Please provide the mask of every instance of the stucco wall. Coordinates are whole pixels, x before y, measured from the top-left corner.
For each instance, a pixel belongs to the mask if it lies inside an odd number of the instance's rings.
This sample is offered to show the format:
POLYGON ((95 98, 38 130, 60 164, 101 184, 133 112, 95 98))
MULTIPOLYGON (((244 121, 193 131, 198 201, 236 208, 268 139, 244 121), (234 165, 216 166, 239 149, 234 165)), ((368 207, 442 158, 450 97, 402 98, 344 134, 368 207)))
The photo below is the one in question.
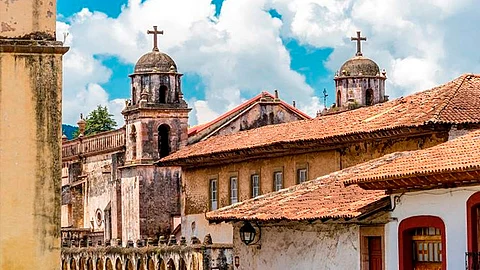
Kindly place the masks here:
POLYGON ((121 190, 122 196, 122 240, 124 247, 128 240, 133 240, 140 239, 139 201, 139 185, 140 177, 130 177, 128 178, 122 178, 121 190))
MULTIPOLYGON (((49 49, 31 44, 30 50, 39 53, 25 53, 7 40, 2 40, 0 47, 0 211, 0 269, 58 269, 60 250, 61 159, 60 155, 61 125, 61 69, 62 65, 61 54, 44 53, 49 49)), ((9 9, 18 2, 0 1, 0 21, 6 17, 16 22, 24 15, 15 16, 14 11, 19 13, 21 9, 18 5, 32 1, 19 1, 14 9, 9 9), (5 13, 6 5, 10 5, 5 13)), ((31 23, 31 20, 27 20, 19 25, 31 23)))
POLYGON ((18 0, 14 1, 0 1, 0 37, 13 38, 24 37, 35 33, 53 40, 55 36, 56 1, 54 0, 47 1, 35 0, 18 0))
POLYGON ((360 260, 359 229, 358 225, 328 224, 330 225, 319 224, 297 223, 291 222, 288 226, 275 224, 262 226, 261 233, 261 240, 257 243, 262 246, 254 245, 247 246, 239 239, 239 228, 244 224, 240 222, 235 224, 234 235, 234 256, 239 256, 240 262, 239 270, 275 270, 300 269, 304 270, 341 269, 360 269, 360 260))
POLYGON ((480 191, 480 187, 474 187, 432 190, 407 193, 402 195, 395 209, 392 213, 392 219, 398 219, 389 223, 385 226, 386 242, 386 249, 387 269, 398 269, 399 260, 398 251, 398 227, 401 221, 410 217, 424 215, 436 216, 442 219, 445 225, 446 231, 446 239, 447 269, 465 269, 465 253, 467 249, 466 214, 466 203, 469 197, 476 192, 480 191))
POLYGON ((232 243, 233 239, 233 228, 231 224, 227 223, 210 224, 205 218, 205 214, 194 214, 183 216, 181 218, 181 223, 182 235, 189 239, 193 236, 195 236, 200 239, 204 239, 207 234, 211 235, 213 242, 218 243, 232 243))

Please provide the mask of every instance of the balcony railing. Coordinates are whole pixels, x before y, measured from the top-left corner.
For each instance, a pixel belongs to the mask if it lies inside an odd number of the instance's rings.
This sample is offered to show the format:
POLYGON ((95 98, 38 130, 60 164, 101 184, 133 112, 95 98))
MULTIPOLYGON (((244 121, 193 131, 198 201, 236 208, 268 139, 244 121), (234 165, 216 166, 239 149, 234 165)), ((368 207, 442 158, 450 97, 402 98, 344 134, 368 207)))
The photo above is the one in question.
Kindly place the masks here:
POLYGON ((480 252, 466 252, 465 255, 465 264, 466 270, 480 270, 480 252))
POLYGON ((125 128, 120 128, 120 129, 112 131, 100 133, 95 135, 79 138, 70 141, 62 142, 62 159, 74 158, 80 155, 86 156, 108 151, 113 151, 121 148, 125 146, 125 128))

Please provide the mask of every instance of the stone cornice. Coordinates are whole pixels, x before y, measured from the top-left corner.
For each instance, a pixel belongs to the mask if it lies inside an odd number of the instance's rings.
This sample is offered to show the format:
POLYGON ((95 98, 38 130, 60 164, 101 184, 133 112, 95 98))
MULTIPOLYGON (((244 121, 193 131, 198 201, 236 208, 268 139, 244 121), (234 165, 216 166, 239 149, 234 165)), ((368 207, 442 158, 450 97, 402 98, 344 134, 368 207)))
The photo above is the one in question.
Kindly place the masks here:
POLYGON ((11 39, 0 39, 0 53, 9 53, 42 54, 65 54, 69 49, 69 47, 64 47, 62 42, 58 41, 40 40, 33 40, 11 39))

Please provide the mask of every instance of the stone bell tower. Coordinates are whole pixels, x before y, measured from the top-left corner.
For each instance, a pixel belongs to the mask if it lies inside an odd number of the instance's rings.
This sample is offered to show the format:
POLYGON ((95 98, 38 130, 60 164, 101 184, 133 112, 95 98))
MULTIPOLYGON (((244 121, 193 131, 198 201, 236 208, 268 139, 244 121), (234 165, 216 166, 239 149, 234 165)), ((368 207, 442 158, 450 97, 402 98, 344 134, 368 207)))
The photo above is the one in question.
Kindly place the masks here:
POLYGON ((131 76, 131 99, 122 113, 125 117, 127 137, 127 148, 126 159, 127 163, 151 163, 171 153, 176 151, 187 143, 188 114, 190 110, 185 102, 181 88, 181 78, 182 74, 178 73, 176 64, 170 56, 159 51, 157 44, 157 34, 164 34, 154 26, 154 30, 146 33, 154 35, 154 46, 152 51, 144 55, 137 61, 134 72, 131 76))
POLYGON ((146 32, 153 35, 154 43, 153 50, 140 57, 136 64, 134 71, 130 76, 131 80, 131 97, 122 113, 125 117, 126 135, 126 142, 125 165, 121 169, 121 181, 122 241, 124 246, 130 240, 134 241, 147 238, 157 238, 162 235, 167 237, 171 233, 175 218, 180 215, 180 180, 181 172, 179 167, 157 167, 154 162, 176 151, 187 144, 188 114, 190 110, 185 102, 181 88, 181 75, 177 70, 177 66, 171 57, 159 51, 157 44, 157 35, 164 33, 154 26, 154 30, 146 32))
POLYGON ((389 100, 385 94, 385 89, 386 71, 382 69, 381 73, 377 64, 372 60, 363 56, 361 49, 361 41, 366 41, 366 37, 361 37, 359 30, 356 37, 352 37, 351 40, 357 42, 357 51, 355 56, 345 62, 336 73, 334 78, 335 82, 336 106, 340 108, 347 108, 351 109, 363 106, 369 106, 389 100))

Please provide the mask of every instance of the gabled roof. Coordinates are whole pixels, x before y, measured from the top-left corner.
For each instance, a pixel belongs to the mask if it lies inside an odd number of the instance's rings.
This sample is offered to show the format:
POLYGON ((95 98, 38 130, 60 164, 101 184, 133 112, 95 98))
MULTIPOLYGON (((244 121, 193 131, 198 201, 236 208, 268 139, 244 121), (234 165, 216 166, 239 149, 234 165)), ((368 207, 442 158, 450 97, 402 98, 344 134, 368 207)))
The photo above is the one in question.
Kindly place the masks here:
POLYGON ((369 165, 361 164, 295 186, 245 201, 211 212, 206 213, 207 219, 211 221, 228 221, 243 220, 276 221, 286 220, 293 221, 308 220, 331 219, 342 219, 359 218, 383 208, 389 205, 389 201, 387 195, 382 191, 370 191, 362 189, 357 186, 344 187, 343 181, 368 168, 369 165))
POLYGON ((378 166, 372 166, 368 170, 361 172, 345 182, 346 185, 356 184, 365 189, 400 190, 424 189, 450 187, 480 183, 480 129, 466 135, 430 148, 422 150, 410 151, 390 154, 378 159, 378 166))
POLYGON ((261 93, 231 110, 225 113, 213 120, 207 123, 189 128, 188 131, 188 136, 192 136, 200 132, 209 128, 213 128, 221 126, 225 122, 229 121, 237 117, 245 112, 249 108, 253 105, 257 103, 261 102, 265 100, 270 100, 270 102, 276 102, 282 106, 286 109, 296 114, 303 119, 311 119, 311 117, 306 114, 295 107, 279 99, 275 99, 273 95, 265 91, 261 92, 261 93))
POLYGON ((242 153, 242 151, 255 149, 267 153, 271 153, 275 150, 285 150, 289 144, 307 144, 313 142, 318 144, 337 143, 350 136, 364 137, 368 135, 377 136, 379 132, 426 126, 434 124, 457 124, 480 123, 480 75, 465 74, 450 82, 432 89, 383 103, 337 114, 323 116, 315 119, 296 121, 283 124, 272 125, 222 136, 216 136, 186 147, 160 160, 159 165, 166 165, 193 166, 201 162, 205 164, 206 159, 210 159, 216 162, 232 158, 254 156, 250 153, 242 153))

